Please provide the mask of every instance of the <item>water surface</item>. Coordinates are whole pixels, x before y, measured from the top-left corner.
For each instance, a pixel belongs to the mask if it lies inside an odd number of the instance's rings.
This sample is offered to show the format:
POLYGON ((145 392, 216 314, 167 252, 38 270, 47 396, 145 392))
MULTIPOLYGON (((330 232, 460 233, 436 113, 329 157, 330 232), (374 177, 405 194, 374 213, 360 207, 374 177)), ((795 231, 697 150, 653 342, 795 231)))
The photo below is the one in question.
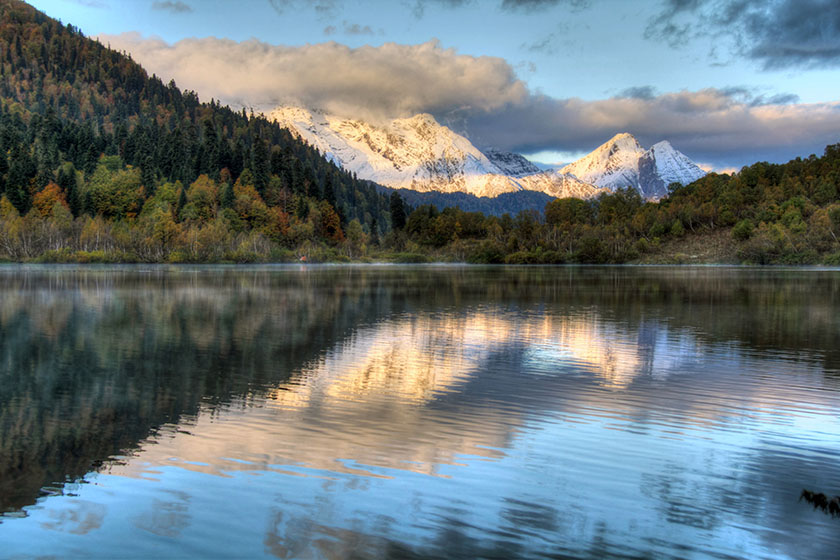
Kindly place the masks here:
POLYGON ((0 275, 0 556, 118 557, 445 558, 838 558, 840 523, 797 501, 802 487, 840 494, 840 271, 821 269, 569 267, 495 268, 445 266, 77 267, 2 266, 0 275))

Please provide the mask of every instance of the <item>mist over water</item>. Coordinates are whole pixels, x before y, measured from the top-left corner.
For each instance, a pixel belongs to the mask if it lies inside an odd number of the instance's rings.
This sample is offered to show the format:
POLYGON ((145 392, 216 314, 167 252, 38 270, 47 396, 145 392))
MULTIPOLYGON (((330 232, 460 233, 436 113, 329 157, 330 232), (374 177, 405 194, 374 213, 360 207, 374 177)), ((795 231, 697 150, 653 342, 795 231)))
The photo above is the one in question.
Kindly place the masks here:
POLYGON ((797 500, 803 487, 840 495, 840 271, 823 269, 388 266, 124 267, 0 266, 0 548, 3 556, 371 558, 440 557, 837 558, 840 523, 797 500))

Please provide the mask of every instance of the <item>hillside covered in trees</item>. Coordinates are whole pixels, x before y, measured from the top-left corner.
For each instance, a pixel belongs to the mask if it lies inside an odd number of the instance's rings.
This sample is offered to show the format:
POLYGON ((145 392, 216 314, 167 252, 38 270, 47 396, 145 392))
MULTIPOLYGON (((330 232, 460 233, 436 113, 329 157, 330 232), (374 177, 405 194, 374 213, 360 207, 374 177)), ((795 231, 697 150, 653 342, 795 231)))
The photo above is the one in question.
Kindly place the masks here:
POLYGON ((389 228, 390 202, 372 183, 359 180, 324 159, 315 149, 292 137, 289 132, 264 118, 225 108, 214 101, 202 103, 194 92, 182 90, 147 73, 129 57, 83 36, 79 30, 50 18, 21 1, 5 0, 0 6, 0 241, 0 254, 17 261, 46 254, 48 258, 143 260, 243 260, 288 256, 291 249, 337 251, 349 235, 356 244, 389 228))
POLYGON ((411 210, 400 195, 341 170, 310 146, 263 117, 200 101, 197 94, 149 75, 126 54, 119 53, 17 0, 0 2, 0 259, 93 262, 232 262, 359 259, 417 261, 433 260, 502 263, 740 262, 762 264, 840 264, 840 144, 826 147, 825 154, 780 164, 757 163, 732 176, 711 174, 687 186, 673 185, 668 196, 657 202, 646 202, 631 188, 589 200, 561 199, 548 202, 543 213, 528 211, 499 217, 427 205, 411 210))
POLYGON ((731 176, 712 173, 686 186, 672 185, 669 196, 657 202, 644 202, 635 189, 627 188, 589 200, 569 198, 550 201, 545 207, 544 218, 525 211, 516 216, 488 217, 451 208, 439 212, 432 206, 421 206, 408 217, 404 234, 411 252, 429 252, 459 260, 493 263, 533 263, 720 262, 763 264, 840 264, 840 144, 826 147, 823 157, 798 158, 785 164, 756 163, 731 176))

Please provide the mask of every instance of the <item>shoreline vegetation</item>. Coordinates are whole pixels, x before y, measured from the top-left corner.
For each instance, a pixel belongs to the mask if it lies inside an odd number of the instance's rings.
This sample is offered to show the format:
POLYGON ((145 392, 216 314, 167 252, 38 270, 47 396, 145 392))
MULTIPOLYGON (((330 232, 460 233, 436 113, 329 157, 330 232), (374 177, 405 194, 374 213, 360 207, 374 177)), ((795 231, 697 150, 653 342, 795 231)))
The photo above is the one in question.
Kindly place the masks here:
POLYGON ((0 260, 20 262, 127 263, 211 263, 308 262, 456 262, 494 264, 744 263, 749 264, 840 264, 840 143, 826 147, 823 157, 798 158, 785 164, 756 163, 731 176, 712 173, 688 185, 671 184, 666 198, 647 202, 631 187, 586 200, 570 198, 549 201, 543 209, 496 216, 426 205, 411 209, 399 193, 364 180, 336 166, 319 151, 263 117, 199 99, 197 94, 149 75, 130 56, 115 51, 17 0, 0 5, 0 260))
POLYGON ((0 261, 54 263, 331 263, 354 262, 513 264, 728 264, 840 265, 840 204, 836 200, 840 145, 827 147, 825 156, 781 165, 756 164, 733 176, 712 174, 687 186, 674 186, 669 196, 657 202, 645 202, 630 188, 589 200, 566 198, 548 202, 543 213, 527 212, 499 217, 449 208, 439 211, 431 205, 410 210, 396 192, 390 197, 389 229, 382 234, 374 219, 364 225, 356 218, 347 222, 329 201, 297 194, 293 215, 264 202, 245 169, 233 186, 203 174, 187 187, 167 182, 157 185, 153 195, 143 200, 139 171, 123 163, 118 156, 101 156, 89 183, 83 173, 75 172, 82 211, 73 212, 62 190, 53 182, 33 195, 30 208, 24 215, 5 193, 0 197, 0 261), (110 216, 94 209, 103 204, 100 188, 119 193, 119 186, 134 177, 140 212, 110 216), (832 180, 819 183, 833 191, 820 205, 790 170, 795 169, 813 182, 814 170, 832 180))

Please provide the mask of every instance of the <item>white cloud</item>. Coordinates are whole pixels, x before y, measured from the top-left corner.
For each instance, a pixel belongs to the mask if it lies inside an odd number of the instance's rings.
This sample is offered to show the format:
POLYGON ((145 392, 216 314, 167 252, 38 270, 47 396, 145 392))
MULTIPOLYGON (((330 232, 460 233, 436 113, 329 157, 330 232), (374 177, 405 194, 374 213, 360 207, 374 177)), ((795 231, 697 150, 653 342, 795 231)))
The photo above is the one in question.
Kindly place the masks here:
POLYGON ((414 45, 385 44, 379 47, 364 46, 352 48, 333 42, 295 47, 275 46, 254 40, 239 42, 217 38, 186 39, 170 45, 157 38, 144 38, 135 32, 117 35, 101 35, 100 41, 120 50, 126 50, 148 70, 167 80, 173 77, 180 87, 195 90, 204 100, 213 97, 226 103, 266 108, 285 103, 297 103, 338 113, 373 118, 408 116, 421 112, 442 113, 455 108, 488 111, 527 98, 527 87, 516 78, 514 70, 503 59, 492 57, 475 57, 457 54, 454 50, 442 48, 437 41, 414 45))

